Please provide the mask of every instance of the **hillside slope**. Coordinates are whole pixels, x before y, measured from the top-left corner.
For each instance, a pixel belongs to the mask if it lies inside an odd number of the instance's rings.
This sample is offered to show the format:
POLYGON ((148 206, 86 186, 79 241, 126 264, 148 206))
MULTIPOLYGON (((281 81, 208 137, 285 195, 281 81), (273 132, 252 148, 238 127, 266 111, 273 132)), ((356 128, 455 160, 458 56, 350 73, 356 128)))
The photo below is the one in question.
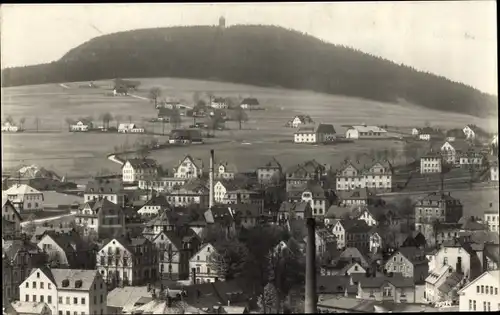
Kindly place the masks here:
POLYGON ((206 26, 196 26, 134 30, 97 37, 71 50, 58 61, 48 64, 14 68, 2 70, 2 86, 11 86, 61 82, 94 80, 118 77, 176 77, 218 80, 262 86, 277 86, 294 89, 304 89, 333 94, 359 97, 386 102, 394 102, 402 100, 430 108, 482 116, 497 115, 497 97, 483 93, 471 87, 428 73, 420 72, 410 67, 398 64, 346 47, 330 44, 308 35, 274 26, 234 26, 224 29, 206 26))

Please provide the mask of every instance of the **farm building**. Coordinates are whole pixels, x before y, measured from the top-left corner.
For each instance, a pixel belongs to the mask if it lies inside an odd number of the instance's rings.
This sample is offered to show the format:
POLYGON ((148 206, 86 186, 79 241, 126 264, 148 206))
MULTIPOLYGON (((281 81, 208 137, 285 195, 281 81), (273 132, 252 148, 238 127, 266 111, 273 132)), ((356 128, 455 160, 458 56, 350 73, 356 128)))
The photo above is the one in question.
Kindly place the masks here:
POLYGON ((316 126, 305 127, 301 127, 298 131, 294 133, 294 143, 322 143, 327 141, 331 141, 335 139, 335 130, 332 124, 320 124, 316 126))
POLYGON ((260 106, 260 105, 259 101, 255 98, 246 98, 241 102, 240 107, 244 109, 250 109, 250 110, 254 109, 258 109, 260 106))
POLYGON ((127 87, 123 86, 115 86, 115 88, 113 90, 113 96, 120 95, 124 96, 127 95, 128 95, 128 91, 127 87))
POLYGON ((176 144, 185 143, 183 144, 198 143, 202 143, 203 141, 202 136, 200 130, 196 129, 175 129, 171 131, 169 138, 169 143, 176 144))
POLYGON ((225 99, 221 97, 217 97, 213 99, 212 100, 210 105, 212 108, 221 109, 226 109, 228 108, 228 104, 226 100, 227 99, 225 99))
POLYGON ((18 132, 20 130, 19 127, 15 125, 10 123, 11 122, 5 122, 2 126, 1 131, 10 132, 18 132))
POLYGON ((172 109, 160 107, 158 110, 157 118, 161 121, 167 122, 171 121, 170 120, 171 115, 172 117, 173 111, 172 109))
POLYGON ((310 116, 306 115, 298 115, 294 117, 294 118, 287 122, 286 126, 289 127, 293 128, 297 128, 302 125, 313 124, 314 122, 310 116))
POLYGON ((73 132, 85 132, 90 130, 91 128, 92 130, 92 122, 84 120, 80 120, 75 124, 70 126, 70 130, 73 132))
POLYGON ((137 127, 134 123, 123 123, 119 125, 118 130, 119 133, 143 133, 145 132, 144 128, 137 127))
POLYGON ((346 132, 346 138, 349 139, 367 139, 382 138, 386 136, 387 135, 387 131, 377 126, 369 126, 365 124, 361 125, 354 125, 349 127, 346 132))

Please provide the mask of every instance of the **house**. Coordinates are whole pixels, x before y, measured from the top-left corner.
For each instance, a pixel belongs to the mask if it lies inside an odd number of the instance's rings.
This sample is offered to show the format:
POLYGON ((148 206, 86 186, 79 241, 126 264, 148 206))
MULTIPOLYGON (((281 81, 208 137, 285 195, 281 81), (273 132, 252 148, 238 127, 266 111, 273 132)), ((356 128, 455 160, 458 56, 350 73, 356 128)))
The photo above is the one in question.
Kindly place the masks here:
POLYGON ((156 176, 158 173, 158 166, 155 160, 151 159, 135 159, 128 159, 122 167, 122 179, 124 183, 132 183, 137 182, 139 177, 144 176, 156 176))
POLYGON ((381 251, 393 252, 401 248, 407 247, 418 248, 424 248, 426 243, 425 238, 422 233, 415 231, 409 233, 397 232, 392 231, 384 226, 372 230, 370 236, 370 253, 377 253, 381 251))
POLYGON ((492 271, 487 271, 474 280, 469 283, 458 292, 459 296, 459 308, 460 312, 471 311, 487 311, 489 312, 500 311, 499 291, 500 281, 500 270, 494 270, 492 271))
POLYGON ((378 199, 375 194, 370 191, 366 188, 357 188, 357 189, 346 191, 337 191, 337 196, 340 201, 340 204, 348 206, 357 205, 367 205, 376 204, 378 199))
POLYGON ((437 173, 441 173, 442 171, 442 157, 439 153, 433 152, 429 152, 421 157, 420 160, 420 174, 437 173))
POLYGON ((51 232, 56 234, 65 235, 71 235, 72 233, 76 233, 76 232, 75 228, 71 227, 49 227, 37 226, 30 241, 34 244, 37 244, 46 234, 51 232))
POLYGON ((227 162, 219 162, 215 167, 215 178, 220 179, 234 179, 237 172, 236 166, 227 162))
POLYGON ((197 253, 192 256, 189 262, 189 266, 191 271, 190 277, 191 283, 196 284, 208 282, 224 281, 223 275, 219 275, 215 270, 211 269, 210 260, 212 255, 217 254, 217 249, 212 243, 208 243, 203 245, 197 253))
POLYGON ((183 223, 182 219, 177 212, 171 211, 162 211, 159 216, 147 222, 143 234, 147 239, 153 240, 160 232, 165 231, 173 231, 177 225, 183 223))
POLYGON ((463 282, 464 278, 462 274, 455 271, 451 267, 447 265, 443 265, 443 266, 434 270, 430 272, 429 276, 425 279, 425 288, 424 295, 425 301, 434 303, 450 301, 451 302, 456 302, 457 297, 452 295, 456 295, 459 287, 463 282))
POLYGON ((361 220, 344 219, 340 220, 335 219, 332 223, 333 223, 331 230, 335 236, 337 241, 337 248, 341 249, 347 247, 355 247, 363 252, 367 252, 369 248, 369 232, 371 228, 367 225, 365 221, 361 220))
POLYGON ((164 211, 168 211, 172 210, 170 205, 167 201, 166 197, 162 195, 156 195, 146 202, 146 204, 140 208, 137 212, 139 214, 143 216, 155 216, 164 211))
POLYGON ((236 224, 243 227, 248 229, 254 227, 258 224, 260 217, 261 212, 261 208, 257 205, 251 204, 240 203, 236 204, 230 204, 229 209, 232 213, 236 224))
POLYGON ((10 200, 6 198, 2 198, 2 239, 15 239, 19 237, 21 233, 21 222, 23 221, 19 213, 14 206, 10 200))
POLYGON ((494 270, 499 269, 500 263, 500 248, 497 244, 489 243, 484 245, 484 252, 486 263, 485 262, 486 270, 494 270))
POLYGON ((303 201, 301 202, 294 202, 284 201, 281 205, 278 212, 278 222, 282 223, 286 223, 289 219, 303 219, 311 217, 312 213, 310 202, 303 201))
POLYGON ((240 105, 241 108, 246 109, 252 110, 255 109, 259 109, 260 104, 258 100, 255 98, 246 98, 244 99, 243 99, 240 105))
POLYGON ((2 192, 2 199, 7 198, 15 208, 20 213, 36 211, 43 211, 44 207, 44 194, 41 192, 27 185, 23 184, 15 184, 5 191, 2 192))
POLYGON ((482 152, 480 152, 478 148, 468 148, 470 149, 466 151, 459 154, 459 163, 461 167, 463 167, 474 166, 478 168, 482 166, 483 164, 484 156, 482 152))
POLYGON ((214 191, 214 201, 218 203, 223 203, 226 198, 226 193, 229 191, 233 190, 237 190, 241 185, 242 184, 238 182, 233 180, 217 180, 216 182, 215 180, 214 191))
POLYGON ((185 279, 189 274, 189 252, 184 249, 182 241, 179 234, 172 231, 162 231, 154 237, 152 241, 158 253, 159 263, 159 271, 162 279, 169 279, 173 280, 178 279, 185 279))
POLYGON ((287 122, 286 126, 288 127, 297 128, 302 125, 313 124, 314 122, 310 116, 308 115, 298 115, 294 117, 294 118, 287 122))
POLYGON ((289 202, 307 202, 311 205, 312 213, 313 217, 323 217, 330 205, 330 196, 329 192, 324 189, 320 184, 310 181, 305 187, 301 188, 297 187, 291 190, 287 191, 287 198, 289 202))
POLYGON ((429 127, 426 127, 419 129, 418 136, 419 141, 420 140, 427 141, 443 138, 442 132, 440 130, 429 127))
POLYGON ((65 234, 60 234, 53 232, 46 232, 37 245, 48 257, 48 262, 51 267, 62 268, 87 269, 91 269, 95 267, 93 254, 88 246, 85 245, 81 237, 77 233, 65 234))
POLYGON ((330 124, 319 124, 316 126, 308 126, 300 127, 294 134, 294 143, 312 143, 312 144, 328 142, 335 140, 336 134, 334 127, 330 124))
POLYGON ((190 155, 186 155, 183 160, 180 161, 177 167, 174 168, 174 177, 177 178, 199 178, 202 174, 203 169, 203 165, 202 164, 198 165, 195 161, 190 155))
POLYGON ((478 137, 483 137, 487 136, 487 133, 477 126, 476 125, 468 124, 470 125, 466 125, 463 129, 463 131, 466 137, 466 139, 470 139, 470 140, 474 139, 478 137))
POLYGON ((19 300, 20 298, 19 291, 21 283, 28 277, 30 270, 43 266, 46 262, 47 258, 45 254, 35 245, 25 240, 2 240, 2 293, 3 301, 14 300, 19 300))
POLYGON ((180 101, 176 99, 170 98, 157 103, 156 108, 165 108, 170 109, 179 108, 181 105, 180 101))
POLYGON ((209 194, 209 190, 204 183, 196 179, 191 181, 186 182, 183 186, 178 187, 174 187, 170 192, 166 193, 167 201, 173 206, 177 207, 181 206, 185 206, 193 204, 198 204, 202 207, 208 204, 209 194))
POLYGON ((4 132, 16 132, 20 131, 20 128, 12 123, 10 122, 4 122, 1 128, 1 131, 4 132))
POLYGON ((423 250, 415 247, 402 247, 393 253, 386 262, 384 267, 387 272, 400 273, 404 277, 411 278, 417 283, 423 283, 428 276, 429 268, 427 259, 423 250))
POLYGON ((375 160, 365 155, 353 160, 347 160, 339 169, 336 173, 336 187, 337 191, 350 190, 359 188, 362 189, 367 188, 384 191, 391 191, 392 187, 392 167, 388 161, 380 160, 375 160))
POLYGON ((43 302, 31 302, 15 301, 11 303, 12 313, 7 310, 7 314, 11 315, 52 315, 52 312, 47 303, 43 302))
POLYGON ((169 139, 169 143, 172 144, 198 144, 203 143, 203 140, 201 132, 199 129, 174 129, 170 132, 169 139))
MULTIPOLYGON (((328 276, 345 276, 353 274, 366 274, 369 269, 367 268, 365 269, 359 262, 352 260, 340 260, 336 261, 331 263, 333 264, 325 265, 321 266, 321 274, 328 276)), ((342 292, 341 291, 342 295, 346 292, 342 292)))
POLYGON ((231 190, 227 191, 224 197, 223 202, 225 204, 250 204, 256 206, 260 213, 264 210, 264 200, 262 192, 258 190, 238 189, 234 189, 236 190, 231 190))
POLYGON ((80 120, 75 124, 70 126, 70 131, 75 132, 86 132, 93 128, 93 125, 91 121, 84 120, 80 120))
POLYGON ((498 157, 495 157, 490 163, 490 180, 494 182, 498 182, 499 180, 498 160, 498 157))
POLYGON ((143 176, 138 176, 138 188, 142 190, 153 190, 157 192, 166 192, 171 191, 174 187, 178 187, 184 185, 188 180, 188 178, 181 178, 158 176, 147 176, 141 175, 143 176))
POLYGON ((118 128, 118 132, 121 133, 143 133, 145 132, 144 128, 141 128, 136 125, 137 124, 131 123, 121 123, 118 128))
POLYGON ((354 218, 355 213, 352 211, 355 210, 351 207, 349 207, 345 204, 332 204, 329 208, 325 215, 324 222, 325 226, 330 226, 332 225, 334 220, 337 219, 341 219, 354 218))
POLYGON ((123 207, 125 204, 125 194, 121 180, 115 179, 100 178, 96 178, 89 181, 86 186, 84 193, 84 201, 88 202, 88 201, 104 199, 123 207))
POLYGON ((273 182, 279 183, 280 181, 282 170, 281 164, 274 158, 272 160, 261 166, 257 168, 256 173, 257 171, 257 176, 259 184, 269 184, 273 182))
POLYGON ((431 270, 435 270, 444 265, 448 266, 454 271, 463 274, 466 280, 472 280, 479 276, 483 272, 484 266, 483 248, 475 246, 474 242, 471 244, 463 239, 457 238, 455 240, 444 242, 434 255, 433 259, 434 263, 431 270))
POLYGON ((105 282, 113 286, 120 285, 138 285, 145 284, 158 278, 158 253, 155 249, 153 243, 144 237, 140 236, 135 238, 122 237, 114 238, 104 241, 102 246, 99 250, 96 257, 97 264, 96 268, 105 282))
POLYGON ((439 147, 439 151, 444 160, 448 163, 454 165, 459 164, 460 160, 460 154, 468 151, 472 148, 469 142, 462 140, 457 140, 452 142, 446 141, 439 147))
POLYGON ((106 199, 101 199, 96 201, 94 200, 86 202, 78 211, 75 217, 75 222, 84 228, 84 233, 88 235, 90 233, 96 233, 100 238, 107 237, 117 234, 122 235, 125 231, 125 215, 122 207, 106 199))
POLYGON ((161 107, 159 109, 158 107, 157 119, 162 122, 165 123, 170 121, 170 116, 171 118, 174 114, 174 110, 172 109, 161 107))
MULTIPOLYGON (((336 250, 337 247, 336 242, 336 238, 334 234, 329 230, 325 228, 318 228, 315 232, 315 241, 316 255, 320 257, 324 255, 325 253, 336 250)), ((304 243, 307 245, 307 240, 308 236, 306 234, 303 238, 304 243)))
POLYGON ((350 139, 373 139, 386 137, 387 133, 387 131, 377 126, 369 126, 365 124, 361 124, 363 125, 355 125, 348 127, 345 138, 350 139))
POLYGON ((107 314, 107 289, 102 278, 96 270, 55 269, 43 268, 34 269, 26 279, 19 287, 22 302, 46 302, 53 314, 107 314))
POLYGON ((221 97, 216 97, 212 99, 210 105, 212 108, 219 109, 226 109, 228 108, 228 104, 226 99, 221 97))
POLYGON ((397 274, 379 277, 367 277, 363 274, 354 274, 352 275, 354 283, 358 282, 358 292, 356 298, 360 299, 380 301, 389 301, 397 303, 415 303, 416 299, 415 284, 412 278, 407 278, 397 274))
POLYGON ((306 187, 309 182, 314 181, 322 183, 323 177, 327 175, 328 170, 327 166, 320 163, 313 159, 300 164, 298 164, 289 168, 285 171, 286 177, 286 191, 293 190, 302 189, 306 187))
POLYGON ((124 96, 128 95, 128 87, 125 85, 116 85, 113 90, 113 96, 118 96, 116 95, 124 96))
POLYGON ((459 200, 451 196, 450 192, 447 194, 443 193, 430 193, 425 197, 418 200, 415 204, 415 230, 421 232, 424 236, 428 244, 429 245, 434 246, 436 240, 434 228, 435 221, 446 223, 451 223, 458 222, 463 215, 463 206, 459 200))
POLYGON ((495 203, 495 207, 493 206, 494 204, 490 202, 490 207, 484 211, 484 223, 487 227, 489 231, 493 231, 499 233, 500 233, 499 224, 500 224, 499 217, 499 210, 498 203, 499 202, 495 203))

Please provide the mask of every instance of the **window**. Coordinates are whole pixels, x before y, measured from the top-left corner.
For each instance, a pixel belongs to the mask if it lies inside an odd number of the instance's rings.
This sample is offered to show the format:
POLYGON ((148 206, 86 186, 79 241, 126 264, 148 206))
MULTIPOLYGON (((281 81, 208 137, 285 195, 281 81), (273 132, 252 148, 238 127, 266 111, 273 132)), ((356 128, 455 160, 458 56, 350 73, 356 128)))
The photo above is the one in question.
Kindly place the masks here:
POLYGON ((485 293, 488 294, 489 294, 489 288, 487 285, 485 288, 485 293))
POLYGON ((44 289, 44 282, 40 282, 40 289, 44 289))
POLYGON ((101 293, 100 298, 100 303, 103 303, 103 296, 101 293))
POLYGON ((70 311, 66 311, 66 315, 70 315, 70 311))
POLYGON ((51 289, 51 283, 48 283, 48 289, 51 289))
POLYGON ((59 304, 63 304, 63 298, 61 297, 59 297, 58 302, 59 304))
POLYGON ((41 295, 40 298, 40 302, 44 302, 44 295, 41 295))
POLYGON ((480 286, 479 285, 475 288, 477 288, 477 293, 480 293, 480 286))
POLYGON ((483 302, 483 310, 486 311, 487 311, 487 302, 483 302))
POLYGON ((384 287, 383 292, 383 296, 388 297, 392 296, 392 292, 391 287, 384 287))
POLYGON ((37 282, 33 281, 32 288, 36 289, 37 285, 36 287, 36 283, 37 282))
POLYGON ((473 304, 473 309, 475 312, 476 308, 476 302, 474 299, 473 304))
POLYGON ((69 306, 70 302, 70 297, 66 297, 66 304, 68 304, 69 306))
MULTIPOLYGON (((495 295, 498 295, 498 288, 495 288, 495 295)), ((499 309, 500 311, 500 306, 499 309)))
POLYGON ((481 285, 481 293, 484 293, 484 285, 481 285))
POLYGON ((472 310, 472 300, 469 299, 469 310, 472 310))
POLYGON ((52 304, 52 296, 48 295, 47 298, 47 300, 48 304, 52 304))
POLYGON ((58 312, 59 315, 63 315, 63 312, 61 311, 58 312))
POLYGON ((29 288, 29 282, 26 282, 26 283, 25 287, 28 288, 29 288))
POLYGON ((36 302, 37 301, 36 296, 37 295, 33 295, 32 298, 33 298, 33 302, 36 302))
POLYGON ((37 278, 40 278, 40 272, 37 272, 37 278))
POLYGON ((94 304, 97 304, 97 296, 94 296, 94 304))
POLYGON ((29 295, 26 295, 25 297, 25 301, 28 302, 29 300, 29 295))
POLYGON ((81 298, 81 304, 84 305, 85 305, 86 302, 85 298, 81 298))

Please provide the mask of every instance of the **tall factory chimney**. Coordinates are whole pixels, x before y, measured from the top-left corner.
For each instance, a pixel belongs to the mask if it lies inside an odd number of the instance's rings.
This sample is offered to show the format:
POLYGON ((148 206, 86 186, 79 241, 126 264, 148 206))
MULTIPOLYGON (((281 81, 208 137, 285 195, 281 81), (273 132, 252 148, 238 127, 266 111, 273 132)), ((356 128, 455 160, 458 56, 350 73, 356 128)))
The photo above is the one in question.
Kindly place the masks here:
POLYGON ((214 151, 212 148, 210 151, 210 161, 209 180, 209 209, 213 209, 212 208, 214 204, 214 151))
POLYGON ((306 277, 305 300, 305 313, 312 314, 317 312, 316 280, 316 267, 315 224, 315 218, 307 218, 307 238, 306 261, 306 277))

